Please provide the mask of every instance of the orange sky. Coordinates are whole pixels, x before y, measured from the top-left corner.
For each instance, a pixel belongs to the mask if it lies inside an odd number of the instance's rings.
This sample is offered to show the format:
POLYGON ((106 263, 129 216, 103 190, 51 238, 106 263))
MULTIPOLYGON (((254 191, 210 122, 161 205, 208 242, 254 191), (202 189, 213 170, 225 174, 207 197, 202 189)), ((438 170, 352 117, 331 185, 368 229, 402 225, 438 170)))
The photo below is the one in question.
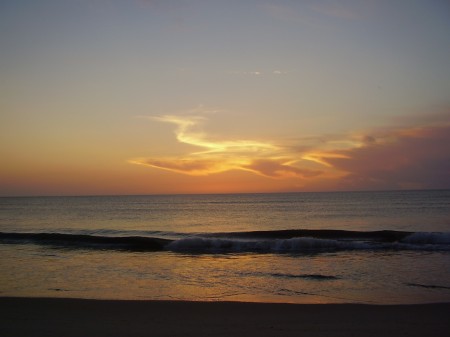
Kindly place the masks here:
POLYGON ((31 195, 71 195, 193 193, 223 193, 450 188, 450 5, 444 1, 314 1, 265 3, 260 1, 229 2, 189 1, 35 1, 28 0, 0 4, 0 43, 5 47, 0 62, 0 196, 31 195))

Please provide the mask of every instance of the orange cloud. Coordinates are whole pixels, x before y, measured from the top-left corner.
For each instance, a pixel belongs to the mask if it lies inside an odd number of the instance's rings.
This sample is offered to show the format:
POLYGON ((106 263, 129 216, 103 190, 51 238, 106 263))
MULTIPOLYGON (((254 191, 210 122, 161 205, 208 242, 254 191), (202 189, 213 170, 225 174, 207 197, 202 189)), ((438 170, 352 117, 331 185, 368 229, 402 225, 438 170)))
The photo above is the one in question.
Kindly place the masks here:
POLYGON ((196 147, 197 151, 171 158, 140 158, 129 161, 133 163, 192 176, 204 176, 238 170, 273 179, 299 180, 304 187, 314 190, 318 186, 323 190, 325 182, 333 189, 380 189, 425 188, 450 188, 450 126, 414 126, 394 129, 372 130, 364 135, 334 135, 277 142, 245 139, 227 139, 217 140, 202 130, 207 119, 197 113, 189 116, 162 116, 151 119, 176 125, 175 135, 178 142, 196 147))
POLYGON ((305 178, 317 176, 324 172, 318 170, 302 169, 292 166, 287 163, 283 163, 276 160, 266 159, 257 159, 252 162, 248 165, 243 166, 242 169, 247 169, 256 173, 267 177, 278 178, 290 177, 305 178))
POLYGON ((131 163, 143 165, 184 174, 196 176, 202 176, 234 170, 241 170, 250 172, 270 178, 305 178, 320 175, 322 171, 300 168, 295 165, 301 158, 298 152, 291 153, 288 148, 266 141, 243 139, 221 140, 213 140, 202 130, 202 126, 206 119, 197 113, 196 115, 180 116, 169 115, 156 117, 151 117, 151 119, 176 125, 175 132, 176 139, 181 143, 191 145, 202 149, 184 156, 175 158, 139 158, 130 160, 131 163))
POLYGON ((217 173, 222 172, 226 170, 221 165, 216 162, 212 160, 202 159, 166 159, 168 160, 160 159, 147 159, 143 159, 134 161, 134 163, 180 173, 199 176, 202 175, 207 175, 213 173, 217 173))

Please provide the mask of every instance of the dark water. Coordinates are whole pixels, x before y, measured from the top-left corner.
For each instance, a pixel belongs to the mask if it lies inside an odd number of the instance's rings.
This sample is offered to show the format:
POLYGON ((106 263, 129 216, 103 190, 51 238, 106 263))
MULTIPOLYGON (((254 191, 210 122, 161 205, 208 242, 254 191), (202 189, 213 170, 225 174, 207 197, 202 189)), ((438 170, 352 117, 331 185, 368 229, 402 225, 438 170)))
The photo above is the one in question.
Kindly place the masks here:
POLYGON ((218 300, 234 300, 309 303, 353 302, 372 303, 416 303, 450 301, 450 191, 437 191, 301 193, 279 194, 200 195, 150 196, 0 198, 0 245, 1 257, 0 296, 50 296, 96 298, 218 300))

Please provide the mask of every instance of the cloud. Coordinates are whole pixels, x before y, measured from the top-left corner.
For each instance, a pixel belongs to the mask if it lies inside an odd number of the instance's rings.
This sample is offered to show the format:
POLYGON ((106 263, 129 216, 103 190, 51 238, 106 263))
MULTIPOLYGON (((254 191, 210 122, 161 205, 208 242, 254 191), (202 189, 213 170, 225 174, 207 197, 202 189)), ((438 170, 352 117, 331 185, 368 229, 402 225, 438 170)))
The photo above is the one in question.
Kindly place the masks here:
POLYGON ((166 170, 175 172, 197 176, 208 175, 208 174, 224 172, 230 169, 224 163, 220 163, 216 161, 208 159, 157 159, 143 158, 130 162, 137 164, 143 165, 166 170))
POLYGON ((177 125, 175 132, 176 138, 179 142, 206 149, 200 153, 225 152, 245 152, 250 153, 273 150, 277 149, 277 147, 271 143, 252 140, 226 140, 220 141, 208 139, 207 135, 198 128, 207 120, 205 117, 196 115, 192 116, 177 116, 167 115, 165 116, 153 117, 153 119, 164 122, 171 123, 177 125))
POLYGON ((142 158, 129 161, 132 163, 156 168, 188 175, 197 176, 203 176, 220 173, 232 170, 242 170, 251 172, 269 178, 308 178, 317 176, 322 174, 323 172, 319 170, 303 169, 298 168, 282 161, 271 159, 258 159, 254 160, 250 158, 243 159, 219 158, 200 159, 184 158, 153 159, 149 158, 142 158))
POLYGON ((336 169, 347 173, 341 184, 350 188, 384 188, 388 189, 405 188, 450 188, 450 136, 450 126, 433 127, 420 127, 394 130, 385 134, 379 139, 371 136, 362 147, 338 151, 332 157, 325 154, 319 156, 321 160, 336 169))
POLYGON ((263 75, 263 72, 261 71, 232 71, 229 73, 237 75, 243 75, 258 76, 263 75))
POLYGON ((339 189, 393 189, 416 188, 450 188, 450 124, 438 125, 432 122, 427 126, 413 126, 367 130, 365 133, 353 133, 346 135, 331 135, 275 141, 248 139, 216 139, 204 131, 208 120, 208 113, 201 113, 202 108, 186 115, 168 115, 150 118, 155 121, 173 124, 175 136, 178 142, 192 146, 193 150, 180 156, 164 158, 140 158, 129 161, 133 163, 192 176, 203 176, 235 170, 241 170, 272 179, 297 179, 307 184, 322 184, 327 179, 330 186, 339 189))
POLYGON ((323 172, 319 170, 301 169, 290 165, 290 164, 281 162, 277 160, 269 159, 259 159, 252 161, 249 165, 245 165, 241 168, 247 169, 256 173, 267 177, 278 178, 294 177, 301 178, 315 177, 323 173, 323 172))
POLYGON ((292 177, 301 178, 313 177, 321 174, 321 170, 315 170, 300 168, 295 165, 301 158, 299 153, 292 151, 287 147, 279 145, 273 142, 248 139, 227 139, 219 140, 213 139, 203 131, 203 125, 208 119, 198 110, 195 114, 183 115, 166 115, 147 118, 161 122, 170 123, 176 126, 174 132, 178 142, 196 147, 195 151, 180 157, 168 158, 136 158, 128 162, 184 174, 197 176, 215 174, 232 170, 241 170, 272 178, 288 178, 292 177))
POLYGON ((259 70, 260 71, 232 71, 228 73, 236 75, 253 76, 263 76, 264 74, 264 77, 269 76, 273 76, 286 75, 290 72, 276 69, 274 70, 267 69, 263 71, 259 70))

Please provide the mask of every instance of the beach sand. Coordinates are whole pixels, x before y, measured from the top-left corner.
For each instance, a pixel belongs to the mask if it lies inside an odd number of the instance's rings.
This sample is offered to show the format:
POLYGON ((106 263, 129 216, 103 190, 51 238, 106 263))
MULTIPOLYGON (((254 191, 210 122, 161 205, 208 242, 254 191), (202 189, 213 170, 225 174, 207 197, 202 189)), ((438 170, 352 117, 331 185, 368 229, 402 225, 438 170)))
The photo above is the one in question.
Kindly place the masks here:
POLYGON ((74 336, 92 337, 183 336, 285 336, 385 336, 450 336, 450 304, 402 305, 391 306, 348 304, 290 304, 222 302, 148 301, 85 300, 77 299, 37 298, 0 298, 0 336, 8 337, 21 336, 69 337, 74 336))

